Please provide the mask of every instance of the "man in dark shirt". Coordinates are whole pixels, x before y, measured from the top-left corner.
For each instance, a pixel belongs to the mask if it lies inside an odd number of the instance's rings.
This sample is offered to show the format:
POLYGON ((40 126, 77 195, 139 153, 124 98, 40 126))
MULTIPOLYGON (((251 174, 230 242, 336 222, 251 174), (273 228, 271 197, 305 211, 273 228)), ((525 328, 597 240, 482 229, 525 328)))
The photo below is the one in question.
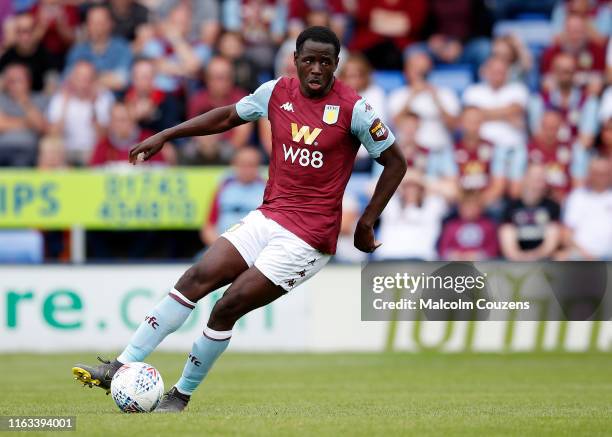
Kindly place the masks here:
POLYGON ((504 213, 503 223, 500 229, 499 236, 503 256, 510 260, 519 261, 534 261, 549 258, 558 247, 560 242, 560 228, 558 223, 560 216, 560 208, 558 204, 547 196, 546 169, 540 165, 531 165, 528 170, 523 181, 521 197, 512 201, 508 204, 504 213))
POLYGON ((48 52, 42 46, 34 37, 35 19, 30 13, 24 13, 18 15, 15 19, 15 43, 7 49, 5 53, 0 57, 0 74, 8 65, 15 64, 22 64, 26 66, 30 73, 33 91, 41 91, 44 87, 44 81, 46 73, 51 69, 48 52))

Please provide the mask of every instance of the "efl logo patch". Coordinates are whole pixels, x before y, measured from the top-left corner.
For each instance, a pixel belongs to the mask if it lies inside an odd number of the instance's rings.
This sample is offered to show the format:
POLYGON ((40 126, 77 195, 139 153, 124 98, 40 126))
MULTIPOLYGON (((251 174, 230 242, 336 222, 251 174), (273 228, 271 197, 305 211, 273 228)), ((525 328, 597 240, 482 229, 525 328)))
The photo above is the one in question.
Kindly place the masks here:
POLYGON ((326 105, 325 108, 323 116, 323 121, 327 124, 331 125, 336 123, 338 121, 340 106, 334 105, 326 105))
POLYGON ((371 136, 374 141, 382 141, 387 139, 388 135, 388 129, 381 120, 377 117, 372 124, 369 129, 371 136))

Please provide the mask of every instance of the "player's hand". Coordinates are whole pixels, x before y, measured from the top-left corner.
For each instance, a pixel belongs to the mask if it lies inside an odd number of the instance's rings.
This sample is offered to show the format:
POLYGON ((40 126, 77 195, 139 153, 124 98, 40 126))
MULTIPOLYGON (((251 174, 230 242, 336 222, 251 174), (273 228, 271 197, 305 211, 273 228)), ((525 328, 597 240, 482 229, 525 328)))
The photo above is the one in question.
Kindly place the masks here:
POLYGON ((360 219, 357 224, 356 229, 354 235, 354 246, 362 252, 371 253, 381 246, 382 243, 375 240, 374 233, 373 224, 370 224, 365 221, 360 219))
POLYGON ((162 149, 163 146, 166 141, 165 137, 159 134, 157 134, 148 138, 135 146, 130 150, 129 155, 129 162, 135 165, 138 161, 146 161, 148 160, 162 149))

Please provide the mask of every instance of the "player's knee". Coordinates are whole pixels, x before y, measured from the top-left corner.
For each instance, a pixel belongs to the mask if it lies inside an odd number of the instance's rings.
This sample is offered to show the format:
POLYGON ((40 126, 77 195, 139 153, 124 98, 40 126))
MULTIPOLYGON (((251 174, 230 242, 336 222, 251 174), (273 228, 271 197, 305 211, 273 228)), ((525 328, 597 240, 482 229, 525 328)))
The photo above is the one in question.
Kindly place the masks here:
POLYGON ((238 290, 233 290, 232 293, 227 293, 220 299, 216 303, 211 313, 208 325, 213 329, 226 330, 231 329, 238 319, 248 312, 246 300, 242 294, 238 290))
POLYGON ((196 301, 203 297, 202 292, 206 290, 207 283, 210 279, 210 276, 204 266, 198 264, 189 268, 180 278, 175 287, 178 290, 191 300, 196 301))

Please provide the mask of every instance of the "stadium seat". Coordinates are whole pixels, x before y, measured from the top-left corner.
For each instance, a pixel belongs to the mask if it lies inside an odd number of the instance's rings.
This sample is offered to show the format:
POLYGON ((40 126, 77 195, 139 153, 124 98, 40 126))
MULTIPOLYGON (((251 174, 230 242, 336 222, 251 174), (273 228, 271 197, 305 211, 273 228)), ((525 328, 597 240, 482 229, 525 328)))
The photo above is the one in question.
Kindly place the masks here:
POLYGON ((436 86, 449 88, 455 91, 460 96, 468 85, 469 86, 473 82, 472 77, 473 77, 472 68, 468 65, 462 65, 452 65, 441 67, 436 67, 436 69, 432 70, 428 78, 431 83, 436 86))
POLYGON ((532 47, 536 46, 543 47, 547 46, 551 43, 553 35, 553 31, 551 23, 547 20, 539 19, 528 19, 524 20, 511 20, 501 21, 495 24, 494 31, 494 36, 501 36, 509 34, 516 34, 527 46, 532 47))
POLYGON ((10 231, 0 231, 0 263, 14 263, 35 264, 42 263, 44 258, 44 245, 43 238, 40 232, 33 230, 12 230, 10 231))
POLYGON ((388 94, 394 90, 405 85, 405 80, 402 71, 396 70, 384 71, 380 70, 373 72, 373 78, 374 82, 382 88, 388 94))

